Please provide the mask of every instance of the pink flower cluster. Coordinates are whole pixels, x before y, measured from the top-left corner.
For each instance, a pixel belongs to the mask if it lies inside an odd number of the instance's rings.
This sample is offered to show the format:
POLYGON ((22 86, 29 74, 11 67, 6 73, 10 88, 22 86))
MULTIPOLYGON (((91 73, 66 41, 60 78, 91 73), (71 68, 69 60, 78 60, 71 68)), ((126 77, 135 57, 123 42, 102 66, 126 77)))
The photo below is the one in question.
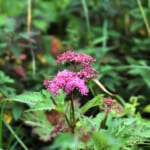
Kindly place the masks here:
POLYGON ((83 67, 83 69, 78 72, 77 73, 78 76, 86 81, 88 81, 88 80, 93 78, 97 78, 97 71, 91 67, 96 60, 97 59, 95 59, 92 57, 88 55, 82 53, 78 53, 70 51, 68 51, 64 53, 57 57, 57 64, 58 62, 59 66, 62 61, 64 65, 64 62, 67 62, 75 64, 81 64, 83 67))
POLYGON ((81 64, 85 67, 89 66, 91 63, 91 65, 97 60, 92 57, 88 55, 82 53, 78 53, 70 51, 68 51, 64 53, 57 57, 57 62, 59 65, 62 61, 64 65, 64 62, 77 63, 81 64))
POLYGON ((47 88, 47 90, 54 94, 55 96, 59 94, 58 91, 60 89, 64 90, 62 91, 68 94, 74 90, 76 89, 79 90, 82 95, 87 95, 88 91, 88 89, 86 85, 85 84, 84 80, 79 78, 75 72, 71 72, 67 70, 65 70, 61 72, 57 72, 59 73, 54 77, 53 81, 45 79, 44 84, 47 88))
POLYGON ((108 107, 104 108, 104 111, 108 111, 109 112, 113 110, 115 110, 116 114, 120 114, 122 111, 122 107, 118 102, 117 104, 117 100, 114 99, 114 100, 109 97, 110 98, 103 98, 103 103, 108 107))
POLYGON ((88 55, 82 53, 78 53, 70 51, 68 51, 64 53, 57 57, 57 63, 60 65, 61 62, 67 62, 72 64, 73 65, 81 64, 83 67, 83 69, 77 72, 72 72, 68 70, 65 70, 61 72, 57 72, 59 73, 54 77, 53 81, 51 81, 51 77, 49 80, 45 79, 44 84, 46 86, 47 90, 54 94, 55 96, 59 94, 58 91, 60 89, 64 90, 62 91, 68 94, 76 89, 82 94, 80 95, 87 95, 88 91, 89 91, 85 83, 87 81, 90 79, 98 77, 97 76, 97 71, 91 67, 96 60, 92 57, 88 55))
POLYGON ((90 66, 85 67, 83 70, 81 70, 78 72, 77 73, 78 76, 86 81, 87 81, 93 78, 97 78, 97 71, 90 66))

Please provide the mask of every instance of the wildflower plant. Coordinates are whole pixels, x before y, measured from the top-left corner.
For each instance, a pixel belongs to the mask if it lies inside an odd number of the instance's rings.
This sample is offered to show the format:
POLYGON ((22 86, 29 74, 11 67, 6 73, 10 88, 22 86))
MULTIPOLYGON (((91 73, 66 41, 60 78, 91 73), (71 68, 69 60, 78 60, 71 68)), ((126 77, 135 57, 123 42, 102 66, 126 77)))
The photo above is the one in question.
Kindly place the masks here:
MULTIPOLYGON (((50 148, 63 149, 97 149, 95 150, 104 149, 112 149, 119 150, 123 148, 127 149, 131 147, 136 148, 140 144, 149 144, 148 140, 150 139, 148 131, 150 131, 150 127, 145 124, 143 120, 133 116, 138 116, 136 113, 136 106, 138 106, 138 103, 133 104, 129 104, 123 101, 124 107, 118 103, 116 99, 109 97, 105 97, 101 94, 94 95, 92 99, 87 99, 89 98, 88 93, 92 90, 88 88, 88 81, 91 80, 98 85, 98 80, 93 79, 98 77, 98 73, 93 67, 93 65, 96 60, 92 57, 88 55, 71 51, 68 51, 58 56, 56 61, 59 67, 66 63, 73 68, 69 70, 65 69, 63 70, 59 70, 55 77, 50 76, 49 79, 44 79, 44 85, 47 90, 43 90, 40 92, 29 92, 9 98, 14 101, 25 103, 30 107, 26 112, 21 118, 25 124, 32 126, 33 133, 38 135, 40 140, 46 142, 50 141, 54 138, 54 144, 49 146, 50 148), (84 104, 81 105, 79 100, 81 97, 87 100, 84 104)), ((101 86, 103 91, 107 93, 111 93, 104 90, 104 86, 101 86)), ((136 100, 136 97, 133 98, 136 100)))
MULTIPOLYGON (((45 79, 44 84, 48 91, 55 95, 53 96, 59 95, 59 89, 62 89, 64 93, 69 94, 71 94, 70 113, 70 123, 68 120, 66 115, 66 117, 68 124, 69 128, 73 134, 76 126, 76 122, 74 106, 74 92, 75 90, 79 91, 81 95, 85 96, 88 94, 89 90, 87 86, 86 87, 86 82, 91 79, 97 77, 97 71, 93 68, 92 67, 93 64, 96 60, 92 57, 88 55, 82 53, 78 53, 70 51, 68 51, 64 53, 57 57, 57 62, 60 67, 62 61, 63 65, 65 62, 69 64, 73 67, 73 71, 66 70, 66 69, 62 71, 58 71, 58 73, 54 78, 52 81, 50 76, 49 80, 45 79), (77 71, 80 64, 83 67, 82 70, 77 71)), ((53 99, 55 102, 54 98, 53 99)))

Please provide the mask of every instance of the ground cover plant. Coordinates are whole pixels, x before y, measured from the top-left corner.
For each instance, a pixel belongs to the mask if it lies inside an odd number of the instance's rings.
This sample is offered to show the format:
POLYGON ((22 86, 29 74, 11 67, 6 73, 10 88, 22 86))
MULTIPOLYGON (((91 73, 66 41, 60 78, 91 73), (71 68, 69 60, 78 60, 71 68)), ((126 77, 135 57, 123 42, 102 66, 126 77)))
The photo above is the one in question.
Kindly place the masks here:
POLYGON ((150 95, 149 60, 149 44, 150 28, 149 24, 150 4, 150 0, 120 0, 77 0, 23 0, 21 1, 13 0, 13 4, 7 0, 0 0, 0 149, 13 150, 33 150, 37 149, 44 150, 58 149, 67 150, 77 149, 102 150, 149 150, 150 148, 150 103, 149 99, 150 95))

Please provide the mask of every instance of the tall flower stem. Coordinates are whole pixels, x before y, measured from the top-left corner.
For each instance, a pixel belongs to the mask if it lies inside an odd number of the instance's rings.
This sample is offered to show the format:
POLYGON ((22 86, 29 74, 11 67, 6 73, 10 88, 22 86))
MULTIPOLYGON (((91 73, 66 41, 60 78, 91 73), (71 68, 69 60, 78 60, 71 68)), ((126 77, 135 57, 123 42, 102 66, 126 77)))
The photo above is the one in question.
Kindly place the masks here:
POLYGON ((75 123, 75 116, 74 109, 73 96, 73 90, 71 94, 71 99, 70 112, 70 116, 71 126, 71 130, 74 135, 75 123))
MULTIPOLYGON (((66 114, 63 114, 67 122, 69 129, 71 129, 70 123, 68 119, 66 114)), ((54 98, 51 96, 51 99, 54 105, 57 106, 57 104, 54 98)))
POLYGON ((69 129, 71 129, 70 123, 65 113, 64 116, 67 122, 69 129))

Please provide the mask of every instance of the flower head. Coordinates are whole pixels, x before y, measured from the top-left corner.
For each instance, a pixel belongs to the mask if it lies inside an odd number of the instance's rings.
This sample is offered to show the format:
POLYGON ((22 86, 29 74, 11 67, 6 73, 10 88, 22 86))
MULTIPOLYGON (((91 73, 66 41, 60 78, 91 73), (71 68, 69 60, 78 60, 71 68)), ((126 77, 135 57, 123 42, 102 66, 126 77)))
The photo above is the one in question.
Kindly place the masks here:
POLYGON ((88 55, 82 53, 78 53, 70 51, 68 51, 64 53, 57 57, 57 62, 59 65, 62 61, 63 63, 66 62, 75 63, 79 63, 83 65, 85 67, 93 64, 93 63, 97 60, 92 57, 88 55))
POLYGON ((113 110, 115 110, 116 114, 120 114, 122 111, 122 107, 118 102, 117 104, 117 100, 113 99, 112 100, 109 96, 109 98, 103 98, 103 103, 108 107, 104 108, 104 111, 108 111, 109 112, 113 110))
POLYGON ((44 81, 44 85, 48 88, 46 89, 55 95, 55 96, 59 94, 58 91, 60 89, 64 90, 62 91, 68 94, 74 90, 77 89, 81 94, 82 95, 87 95, 88 91, 88 89, 86 85, 85 84, 84 80, 79 78, 75 72, 71 72, 67 70, 65 70, 61 72, 57 72, 59 73, 54 77, 53 81, 45 79, 47 80, 44 81))
POLYGON ((77 71, 77 74, 80 78, 85 80, 86 81, 87 81, 93 78, 97 78, 98 74, 97 76, 97 71, 90 66, 85 67, 82 71, 81 69, 78 73, 77 71))

